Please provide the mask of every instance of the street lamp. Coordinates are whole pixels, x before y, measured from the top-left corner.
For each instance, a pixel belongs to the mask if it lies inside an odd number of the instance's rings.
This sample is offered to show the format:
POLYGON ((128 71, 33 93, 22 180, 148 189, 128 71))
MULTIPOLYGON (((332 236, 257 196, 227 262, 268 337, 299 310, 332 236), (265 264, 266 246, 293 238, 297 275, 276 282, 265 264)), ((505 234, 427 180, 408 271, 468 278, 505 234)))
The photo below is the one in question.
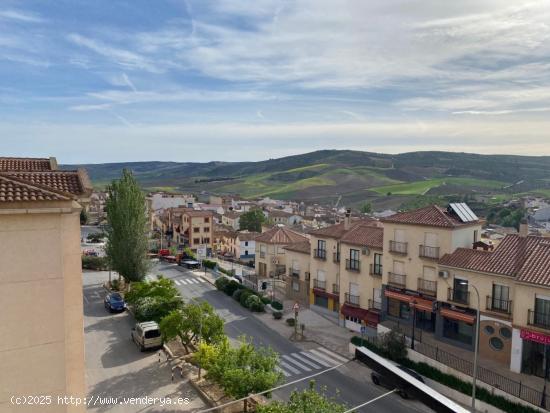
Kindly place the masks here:
MULTIPOLYGON (((470 285, 476 293, 477 297, 477 306, 476 329, 474 339, 475 340, 474 347, 474 364, 473 369, 472 392, 472 412, 475 412, 475 407, 476 385, 477 371, 478 353, 479 339, 480 317, 480 297, 478 289, 474 285, 470 285)), ((468 286, 468 281, 460 281, 458 284, 468 286)))

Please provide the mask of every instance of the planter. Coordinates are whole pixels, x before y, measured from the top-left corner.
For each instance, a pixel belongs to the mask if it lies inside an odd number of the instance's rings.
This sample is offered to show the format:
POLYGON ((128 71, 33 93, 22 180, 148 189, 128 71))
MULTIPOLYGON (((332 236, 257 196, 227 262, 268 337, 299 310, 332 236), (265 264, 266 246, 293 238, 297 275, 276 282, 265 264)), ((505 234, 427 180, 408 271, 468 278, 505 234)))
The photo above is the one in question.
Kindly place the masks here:
POLYGON ((280 311, 273 311, 273 318, 277 320, 282 319, 283 313, 280 311))

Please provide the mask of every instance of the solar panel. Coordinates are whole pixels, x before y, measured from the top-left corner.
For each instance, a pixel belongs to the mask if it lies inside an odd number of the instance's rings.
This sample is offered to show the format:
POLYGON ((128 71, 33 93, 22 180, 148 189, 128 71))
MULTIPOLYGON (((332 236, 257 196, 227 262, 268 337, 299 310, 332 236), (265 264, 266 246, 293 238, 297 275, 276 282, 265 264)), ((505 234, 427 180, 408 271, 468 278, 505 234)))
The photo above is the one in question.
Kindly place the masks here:
POLYGON ((476 221, 479 219, 466 203, 451 203, 449 206, 450 210, 456 214, 462 222, 471 222, 476 221))

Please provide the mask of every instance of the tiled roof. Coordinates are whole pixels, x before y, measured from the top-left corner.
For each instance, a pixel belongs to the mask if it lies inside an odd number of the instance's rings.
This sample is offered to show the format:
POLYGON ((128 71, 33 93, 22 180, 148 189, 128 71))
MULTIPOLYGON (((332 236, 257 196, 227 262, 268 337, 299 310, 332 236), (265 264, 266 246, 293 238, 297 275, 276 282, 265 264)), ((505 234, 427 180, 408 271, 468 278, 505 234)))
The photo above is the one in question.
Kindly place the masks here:
POLYGON ((285 246, 284 249, 287 250, 301 253, 308 254, 308 256, 311 252, 311 245, 309 240, 285 246))
POLYGON ((428 226, 448 228, 452 228, 475 224, 479 224, 479 221, 468 222, 464 223, 450 214, 444 209, 436 205, 431 205, 426 207, 410 211, 403 212, 392 215, 381 219, 382 222, 407 224, 428 226))
POLYGON ((251 241, 256 239, 260 234, 259 232, 239 232, 238 235, 239 240, 242 241, 251 241))
POLYGON ((342 238, 345 234, 353 229, 359 225, 365 225, 375 227, 381 226, 380 222, 369 218, 353 218, 350 226, 347 230, 345 227, 345 223, 343 222, 326 227, 314 230, 308 233, 312 235, 321 238, 326 237, 338 239, 342 238))
POLYGON ((339 239, 343 243, 362 246, 379 249, 383 249, 383 228, 375 226, 372 223, 366 222, 356 224, 339 239))
POLYGON ((190 217, 213 217, 213 213, 212 211, 198 210, 188 209, 184 209, 182 213, 190 217))
POLYGON ((550 239, 534 236, 522 237, 518 235, 507 235, 493 252, 460 248, 451 254, 446 254, 440 259, 439 265, 475 271, 516 277, 518 281, 550 286, 550 239))
POLYGON ((291 244, 306 241, 309 239, 303 235, 289 229, 283 226, 275 226, 267 231, 259 235, 254 241, 271 244, 291 244))
POLYGON ((28 183, 17 178, 0 174, 0 202, 17 202, 40 201, 65 201, 71 199, 69 194, 64 194, 57 191, 52 191, 40 186, 36 186, 28 183))
POLYGON ((52 170, 52 165, 50 159, 42 158, 20 158, 0 157, 0 172, 13 171, 48 171, 52 170))
POLYGON ((6 172, 5 175, 14 177, 32 184, 36 184, 57 190, 70 193, 75 195, 79 195, 83 193, 84 189, 77 171, 58 171, 32 172, 22 171, 20 172, 6 172))
POLYGON ((268 211, 269 216, 276 217, 289 217, 295 215, 295 214, 287 212, 282 210, 276 209, 272 209, 268 211))

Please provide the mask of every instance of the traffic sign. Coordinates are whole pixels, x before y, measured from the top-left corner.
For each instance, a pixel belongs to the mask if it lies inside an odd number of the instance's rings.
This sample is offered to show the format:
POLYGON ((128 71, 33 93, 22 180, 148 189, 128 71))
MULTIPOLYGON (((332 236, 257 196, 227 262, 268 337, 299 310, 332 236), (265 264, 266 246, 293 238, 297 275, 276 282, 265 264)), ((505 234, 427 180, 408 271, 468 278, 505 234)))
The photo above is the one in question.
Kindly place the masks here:
POLYGON ((200 244, 197 248, 197 257, 200 259, 205 259, 207 255, 207 245, 205 244, 200 244))
POLYGON ((361 326, 361 334, 364 335, 367 333, 367 327, 365 326, 361 326))

